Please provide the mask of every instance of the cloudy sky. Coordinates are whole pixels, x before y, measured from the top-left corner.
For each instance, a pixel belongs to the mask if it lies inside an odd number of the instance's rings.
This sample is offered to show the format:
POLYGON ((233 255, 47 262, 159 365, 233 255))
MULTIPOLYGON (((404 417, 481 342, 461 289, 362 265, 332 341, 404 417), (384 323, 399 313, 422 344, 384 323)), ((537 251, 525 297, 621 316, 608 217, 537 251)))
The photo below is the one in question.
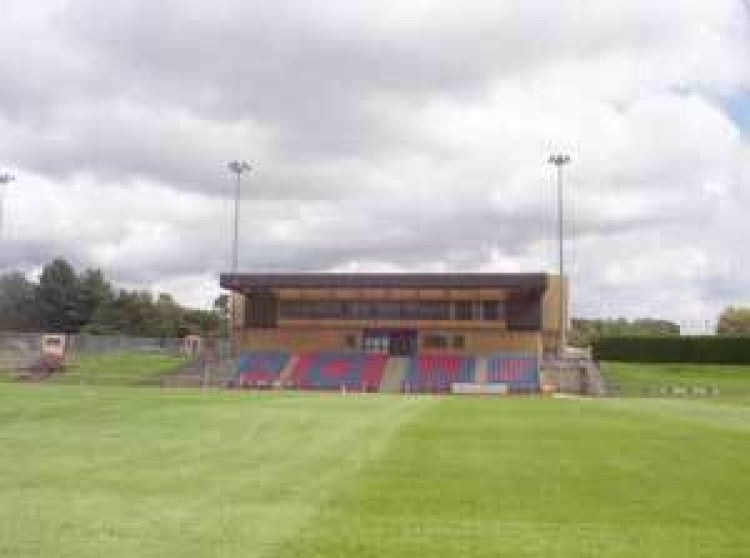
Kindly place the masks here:
POLYGON ((53 257, 62 256, 80 265, 100 267, 120 285, 170 290, 185 302, 205 308, 218 292, 217 275, 229 267, 232 183, 225 162, 240 157, 256 167, 242 188, 240 268, 247 271, 336 270, 551 271, 556 267, 554 169, 545 162, 551 152, 566 151, 573 159, 566 169, 567 255, 575 286, 574 313, 587 316, 661 316, 698 331, 727 303, 750 302, 750 22, 743 0, 506 0, 211 0, 3 0, 0 40, 0 167, 18 176, 6 192, 0 270, 20 269, 32 274, 53 257))

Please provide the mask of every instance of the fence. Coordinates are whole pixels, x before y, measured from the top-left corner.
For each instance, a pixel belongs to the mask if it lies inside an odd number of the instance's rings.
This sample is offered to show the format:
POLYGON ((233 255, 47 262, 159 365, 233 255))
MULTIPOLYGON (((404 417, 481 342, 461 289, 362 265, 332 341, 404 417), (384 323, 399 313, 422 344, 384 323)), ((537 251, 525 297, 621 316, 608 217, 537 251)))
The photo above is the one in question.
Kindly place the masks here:
MULTIPOLYGON (((176 354, 182 351, 183 338, 154 338, 123 336, 76 334, 77 335, 66 335, 68 350, 74 353, 91 354, 98 354, 114 352, 155 352, 176 354)), ((0 330, 0 352, 17 353, 31 353, 38 355, 41 349, 43 333, 4 332, 0 330)), ((228 353, 228 343, 222 339, 218 342, 221 355, 228 353)))
MULTIPOLYGON (((66 336, 68 350, 73 353, 92 354, 104 354, 114 352, 156 352, 176 354, 181 351, 182 339, 176 338, 146 338, 123 336, 104 336, 79 334, 66 336)), ((8 354, 32 354, 37 357, 41 350, 43 333, 0 332, 0 352, 8 354)))
POLYGON ((645 384, 641 382, 623 382, 607 381, 605 395, 612 397, 696 398, 746 398, 750 396, 750 387, 738 386, 724 386, 709 382, 703 383, 657 383, 645 384))
MULTIPOLYGON (((118 385, 161 385, 164 378, 179 375, 184 371, 193 373, 191 369, 197 362, 197 356, 182 354, 183 339, 170 338, 145 338, 122 336, 66 335, 68 355, 63 373, 48 375, 38 373, 36 363, 40 361, 43 333, 0 332, 0 379, 7 381, 15 379, 39 380, 44 379, 53 383, 107 384, 118 385)), ((228 354, 228 343, 220 339, 218 350, 220 360, 228 354)))

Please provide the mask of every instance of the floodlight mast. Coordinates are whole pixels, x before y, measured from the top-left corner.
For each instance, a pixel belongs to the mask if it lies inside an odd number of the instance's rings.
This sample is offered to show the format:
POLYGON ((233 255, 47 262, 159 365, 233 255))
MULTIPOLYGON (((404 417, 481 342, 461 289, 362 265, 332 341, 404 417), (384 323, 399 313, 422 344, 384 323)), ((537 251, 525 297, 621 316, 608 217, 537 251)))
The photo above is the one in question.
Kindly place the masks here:
POLYGON ((563 248, 564 228, 563 181, 563 167, 570 162, 570 158, 569 154, 559 153, 550 156, 548 162, 556 167, 557 171, 557 194, 558 216, 558 239, 559 261, 559 280, 560 284, 559 301, 559 318, 560 322, 559 337, 559 350, 558 355, 561 361, 565 356, 567 319, 566 302, 566 292, 564 281, 564 252, 563 248))
POLYGON ((252 170, 251 166, 245 161, 230 161, 227 166, 230 172, 234 174, 236 178, 235 183, 235 196, 234 205, 233 228, 232 261, 232 265, 231 269, 232 273, 238 272, 238 239, 239 217, 240 194, 241 178, 244 173, 252 170))
MULTIPOLYGON (((251 165, 245 161, 234 160, 227 164, 228 170, 235 175, 235 195, 234 200, 233 223, 232 258, 232 263, 231 270, 234 275, 238 272, 238 247, 239 225, 240 191, 242 175, 246 172, 250 172, 252 169, 251 165)), ((230 355, 233 359, 237 354, 236 337, 234 332, 236 312, 234 296, 230 296, 230 322, 229 326, 230 338, 230 355)))
POLYGON ((0 238, 2 237, 4 228, 4 200, 6 185, 15 180, 15 176, 9 173, 5 172, 0 175, 0 238))

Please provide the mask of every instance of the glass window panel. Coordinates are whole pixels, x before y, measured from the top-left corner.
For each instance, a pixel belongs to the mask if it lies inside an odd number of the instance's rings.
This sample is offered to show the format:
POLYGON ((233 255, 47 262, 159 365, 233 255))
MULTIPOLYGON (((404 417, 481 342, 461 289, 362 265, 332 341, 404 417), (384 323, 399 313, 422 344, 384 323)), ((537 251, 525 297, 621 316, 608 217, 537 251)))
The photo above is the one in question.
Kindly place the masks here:
POLYGON ((482 316, 484 320, 493 321, 499 320, 503 319, 504 315, 504 308, 501 302, 497 301, 484 301, 482 304, 482 316))
POLYGON ((472 320, 473 303, 470 301, 455 301, 455 320, 472 320))
POLYGON ((450 303, 447 301, 421 301, 419 307, 419 319, 428 320, 446 320, 450 318, 450 303))
POLYGON ((447 338, 445 335, 435 334, 429 334, 424 337, 423 344, 424 348, 441 348, 439 349, 447 348, 448 344, 447 338))

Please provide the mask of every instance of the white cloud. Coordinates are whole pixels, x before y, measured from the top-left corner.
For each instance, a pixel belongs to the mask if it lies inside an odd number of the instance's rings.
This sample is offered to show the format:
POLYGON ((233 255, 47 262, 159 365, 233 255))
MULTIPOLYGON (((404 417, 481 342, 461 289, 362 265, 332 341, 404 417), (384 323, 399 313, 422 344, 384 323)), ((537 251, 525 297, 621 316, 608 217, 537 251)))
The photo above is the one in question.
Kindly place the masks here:
POLYGON ((574 159, 566 169, 566 208, 570 219, 567 255, 575 276, 575 311, 591 315, 661 315, 695 325, 713 317, 722 305, 747 299, 749 249, 740 241, 747 235, 749 149, 744 136, 719 103, 724 95, 750 86, 748 18, 740 0, 661 2, 610 0, 599 2, 345 2, 127 1, 66 0, 29 3, 11 0, 6 10, 7 28, 0 41, 0 164, 16 168, 20 180, 9 191, 5 247, 0 254, 0 268, 35 269, 48 258, 61 254, 83 265, 99 265, 121 283, 171 289, 201 306, 215 296, 215 276, 228 262, 231 182, 223 166, 228 158, 250 158, 258 164, 244 186, 241 265, 244 269, 439 270, 550 270, 556 267, 554 172, 545 162, 550 151, 567 150, 574 159))

